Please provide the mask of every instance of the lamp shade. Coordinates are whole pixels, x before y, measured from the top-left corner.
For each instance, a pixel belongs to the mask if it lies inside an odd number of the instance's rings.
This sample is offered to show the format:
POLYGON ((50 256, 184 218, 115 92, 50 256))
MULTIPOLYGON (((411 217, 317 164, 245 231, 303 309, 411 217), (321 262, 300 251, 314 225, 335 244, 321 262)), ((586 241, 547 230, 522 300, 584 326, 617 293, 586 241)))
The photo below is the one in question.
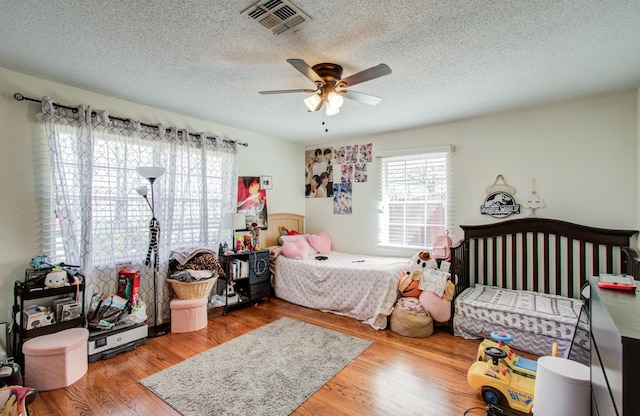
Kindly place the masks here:
POLYGON ((332 116, 338 113, 339 113, 340 109, 339 107, 334 107, 328 102, 326 106, 325 113, 328 116, 332 116))
POLYGON ((156 179, 161 176, 165 173, 165 168, 163 167, 137 167, 136 170, 138 174, 147 179, 152 180, 156 179))
POLYGON ((327 101, 330 106, 334 108, 340 109, 344 102, 344 100, 343 96, 339 94, 334 91, 331 91, 327 96, 327 101))
POLYGON ((314 94, 304 99, 304 101, 310 112, 316 111, 317 108, 321 101, 321 98, 319 94, 315 93, 314 94))
POLYGON ((246 227, 245 213, 235 213, 233 214, 232 215, 232 226, 233 230, 239 230, 247 228, 246 227))

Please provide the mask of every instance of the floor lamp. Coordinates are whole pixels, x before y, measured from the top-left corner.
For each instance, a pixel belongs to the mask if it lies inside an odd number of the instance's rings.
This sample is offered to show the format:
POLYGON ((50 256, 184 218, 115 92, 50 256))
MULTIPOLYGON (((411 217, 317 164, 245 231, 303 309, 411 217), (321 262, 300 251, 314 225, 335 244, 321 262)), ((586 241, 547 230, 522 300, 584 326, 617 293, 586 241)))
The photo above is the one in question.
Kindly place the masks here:
POLYGON ((154 185, 155 180, 164 174, 166 168, 162 167, 137 167, 136 170, 141 176, 149 180, 151 189, 151 202, 148 198, 148 191, 146 186, 142 186, 136 189, 139 194, 145 198, 152 212, 152 217, 149 224, 149 245, 145 262, 146 267, 152 265, 153 269, 153 326, 151 331, 149 337, 154 337, 164 335, 164 332, 158 332, 157 327, 157 269, 159 257, 158 248, 160 233, 160 228, 159 223, 155 217, 154 185))

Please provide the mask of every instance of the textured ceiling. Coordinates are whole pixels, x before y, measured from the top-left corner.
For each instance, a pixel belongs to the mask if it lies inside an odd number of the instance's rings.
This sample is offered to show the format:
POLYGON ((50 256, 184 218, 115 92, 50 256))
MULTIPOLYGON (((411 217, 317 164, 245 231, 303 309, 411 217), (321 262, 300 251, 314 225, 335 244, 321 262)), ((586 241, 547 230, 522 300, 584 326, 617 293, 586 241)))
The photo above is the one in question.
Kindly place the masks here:
MULTIPOLYGON (((300 143, 316 143, 443 122, 614 91, 637 89, 640 85, 640 1, 563 0, 559 1, 292 0, 313 20, 283 34, 273 35, 268 29, 241 14, 254 0, 171 1, 167 0, 103 1, 86 0, 22 1, 0 0, 0 66, 11 70, 210 121, 300 143), (308 94, 258 95, 261 90, 313 88, 313 84, 285 61, 289 58, 301 58, 310 65, 330 61, 344 66, 344 77, 384 62, 394 71, 390 75, 354 86, 353 90, 383 97, 382 103, 374 107, 347 99, 340 113, 327 119, 329 132, 324 132, 322 112, 307 113, 303 100, 308 94)), ((107 109, 119 116, 117 109, 107 109)))

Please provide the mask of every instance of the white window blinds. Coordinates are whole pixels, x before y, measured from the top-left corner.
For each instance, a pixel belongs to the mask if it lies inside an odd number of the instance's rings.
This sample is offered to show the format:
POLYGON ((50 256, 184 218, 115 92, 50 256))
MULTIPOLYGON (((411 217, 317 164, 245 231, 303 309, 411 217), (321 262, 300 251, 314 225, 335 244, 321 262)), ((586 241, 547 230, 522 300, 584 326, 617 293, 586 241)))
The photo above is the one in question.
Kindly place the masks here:
POLYGON ((448 219, 449 155, 454 150, 452 146, 429 149, 419 149, 403 155, 395 152, 379 153, 381 164, 381 210, 379 216, 379 246, 413 249, 431 249, 436 236, 443 234, 447 227, 448 219))

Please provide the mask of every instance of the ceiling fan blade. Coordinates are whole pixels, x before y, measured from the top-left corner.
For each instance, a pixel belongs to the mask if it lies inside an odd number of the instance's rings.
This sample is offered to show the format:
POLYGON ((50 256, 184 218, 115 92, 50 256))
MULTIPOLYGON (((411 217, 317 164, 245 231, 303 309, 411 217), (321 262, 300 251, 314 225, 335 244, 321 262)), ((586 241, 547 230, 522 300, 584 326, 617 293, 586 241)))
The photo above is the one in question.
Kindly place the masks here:
POLYGON ((288 64, 289 63, 306 77, 316 84, 324 84, 324 80, 302 59, 287 59, 288 64))
POLYGON ((318 90, 308 89, 293 89, 289 90, 278 90, 264 91, 260 91, 259 94, 266 95, 273 94, 294 93, 302 92, 307 93, 312 93, 317 91, 318 90))
POLYGON ((357 84, 377 78, 390 74, 391 74, 392 70, 385 64, 379 64, 379 65, 372 67, 352 75, 346 78, 340 80, 339 84, 344 87, 350 87, 357 84))
POLYGON ((379 104, 383 98, 372 95, 353 91, 345 90, 344 92, 346 98, 366 104, 371 105, 375 105, 379 104))

